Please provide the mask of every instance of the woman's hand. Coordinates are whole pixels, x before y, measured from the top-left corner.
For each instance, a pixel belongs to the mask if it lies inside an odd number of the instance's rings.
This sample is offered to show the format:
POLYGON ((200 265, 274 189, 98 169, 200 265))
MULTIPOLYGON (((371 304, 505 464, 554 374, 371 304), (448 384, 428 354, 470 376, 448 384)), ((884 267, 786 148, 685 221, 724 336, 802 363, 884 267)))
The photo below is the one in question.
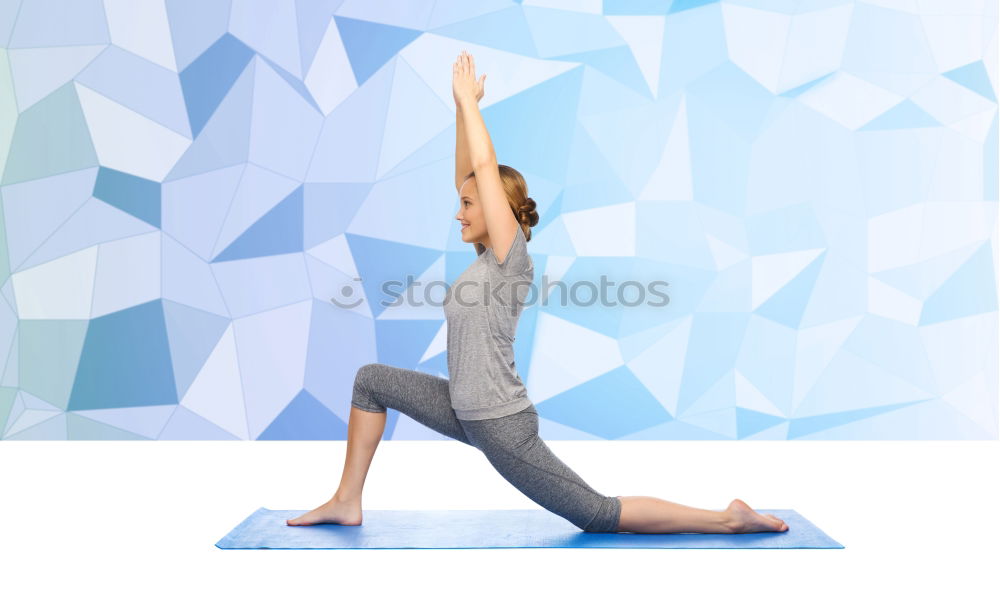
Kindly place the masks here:
POLYGON ((484 73, 477 82, 475 75, 475 68, 474 61, 471 55, 463 51, 453 65, 453 93, 456 104, 461 103, 465 99, 472 99, 477 102, 484 96, 484 83, 486 75, 484 73))

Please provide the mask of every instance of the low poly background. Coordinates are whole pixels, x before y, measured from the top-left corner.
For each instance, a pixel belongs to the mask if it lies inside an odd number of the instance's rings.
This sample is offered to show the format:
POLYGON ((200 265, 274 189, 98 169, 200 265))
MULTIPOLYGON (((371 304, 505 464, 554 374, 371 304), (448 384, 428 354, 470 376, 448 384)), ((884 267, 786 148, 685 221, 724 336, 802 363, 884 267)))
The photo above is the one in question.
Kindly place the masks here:
MULTIPOLYGON (((515 345, 517 367, 540 414, 544 439, 997 439, 997 2, 936 1, 393 1, 8 0, 0 4, 0 433, 3 439, 343 439, 355 371, 364 363, 379 362, 447 377, 443 291, 475 258, 473 246, 460 239, 454 178, 455 122, 450 65, 467 48, 487 80, 481 108, 500 161, 522 172, 541 215, 529 245, 537 283, 669 282, 667 306, 534 303, 523 312, 515 345), (419 301, 391 307, 380 287, 388 282, 419 283, 419 301), (354 308, 336 306, 333 299, 364 301, 354 308)), ((445 438, 391 409, 385 438, 445 438)))

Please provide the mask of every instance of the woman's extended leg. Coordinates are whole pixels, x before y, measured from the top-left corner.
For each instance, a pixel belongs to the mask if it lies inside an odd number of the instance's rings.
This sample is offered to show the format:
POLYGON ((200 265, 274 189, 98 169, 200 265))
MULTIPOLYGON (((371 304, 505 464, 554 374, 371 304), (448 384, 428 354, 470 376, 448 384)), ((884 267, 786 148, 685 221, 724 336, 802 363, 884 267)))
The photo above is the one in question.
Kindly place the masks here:
POLYGON ((776 516, 758 514, 738 498, 723 512, 695 508, 648 496, 604 496, 594 489, 557 457, 539 437, 537 412, 533 405, 517 413, 492 420, 460 421, 472 444, 481 450, 504 478, 529 498, 544 508, 564 518, 585 532, 674 533, 742 533, 762 531, 784 531, 789 528, 776 516))
POLYGON ((348 440, 344 467, 339 487, 331 499, 319 507, 300 516, 286 521, 288 525, 310 525, 318 523, 337 523, 347 525, 358 525, 362 523, 361 501, 363 486, 372 460, 383 433, 386 421, 386 409, 391 408, 444 435, 471 445, 451 407, 448 380, 425 373, 377 363, 363 365, 357 372, 354 384, 348 428, 348 440))

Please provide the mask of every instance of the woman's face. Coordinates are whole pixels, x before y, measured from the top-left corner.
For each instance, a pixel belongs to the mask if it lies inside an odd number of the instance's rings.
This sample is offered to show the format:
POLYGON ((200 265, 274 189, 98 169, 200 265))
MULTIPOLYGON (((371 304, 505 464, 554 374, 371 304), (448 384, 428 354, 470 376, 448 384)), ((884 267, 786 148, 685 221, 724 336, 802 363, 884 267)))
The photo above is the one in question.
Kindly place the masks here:
POLYGON ((459 192, 460 207, 455 217, 462 224, 461 231, 462 241, 469 243, 481 243, 486 247, 490 247, 484 217, 479 199, 477 186, 475 177, 471 177, 464 183, 459 192))

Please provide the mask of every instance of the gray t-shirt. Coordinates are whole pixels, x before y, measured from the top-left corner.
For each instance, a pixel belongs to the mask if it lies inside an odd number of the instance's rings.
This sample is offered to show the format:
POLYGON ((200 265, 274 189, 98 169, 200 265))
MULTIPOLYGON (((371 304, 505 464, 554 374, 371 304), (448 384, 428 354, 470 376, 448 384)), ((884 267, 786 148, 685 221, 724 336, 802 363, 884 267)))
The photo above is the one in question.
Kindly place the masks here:
POLYGON ((447 323, 447 356, 451 405, 459 419, 470 420, 497 418, 518 412, 530 405, 526 389, 515 367, 513 349, 516 327, 534 276, 533 262, 527 251, 523 230, 519 224, 513 243, 503 263, 499 264, 492 248, 485 249, 448 289, 443 307, 447 323))

